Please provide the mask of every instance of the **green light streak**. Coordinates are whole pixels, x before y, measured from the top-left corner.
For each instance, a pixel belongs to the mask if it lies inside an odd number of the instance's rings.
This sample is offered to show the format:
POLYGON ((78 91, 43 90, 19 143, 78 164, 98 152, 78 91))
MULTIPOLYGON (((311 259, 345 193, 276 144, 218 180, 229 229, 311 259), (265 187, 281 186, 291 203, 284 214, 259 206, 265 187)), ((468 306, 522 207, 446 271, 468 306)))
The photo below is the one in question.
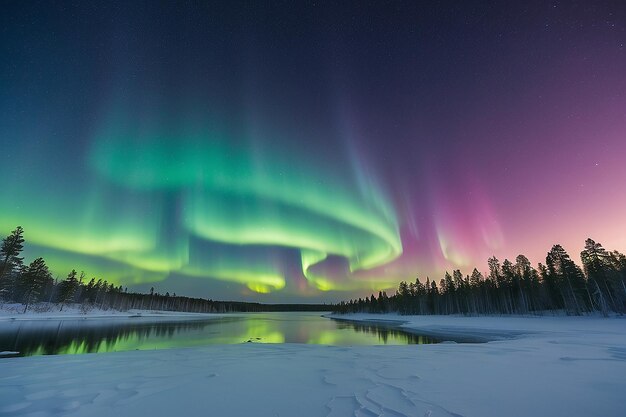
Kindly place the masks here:
POLYGON ((117 284, 148 282, 164 279, 171 273, 236 282, 261 293, 284 289, 288 283, 282 267, 269 261, 249 260, 245 252, 224 251, 204 262, 202 254, 193 255, 192 241, 197 240, 255 251, 255 247, 273 247, 300 250, 302 272, 312 287, 322 291, 370 287, 369 280, 360 279, 358 273, 386 264, 403 253, 394 210, 376 186, 360 173, 341 166, 325 167, 325 163, 312 164, 313 157, 262 146, 253 139, 239 139, 220 134, 200 123, 181 127, 159 125, 148 119, 120 116, 108 122, 95 134, 87 161, 96 176, 76 184, 72 198, 65 198, 67 191, 51 190, 45 210, 39 204, 45 196, 34 197, 15 186, 17 205, 1 204, 0 232, 7 233, 18 224, 24 226, 29 242, 64 254, 59 261, 53 254, 49 264, 60 274, 82 265, 72 265, 70 253, 94 269, 88 274, 97 274, 117 284), (316 265, 323 263, 330 255, 347 259, 350 272, 341 283, 311 271, 316 265), (92 258, 102 258, 107 266, 93 265, 92 258), (123 272, 114 273, 115 266, 123 272))

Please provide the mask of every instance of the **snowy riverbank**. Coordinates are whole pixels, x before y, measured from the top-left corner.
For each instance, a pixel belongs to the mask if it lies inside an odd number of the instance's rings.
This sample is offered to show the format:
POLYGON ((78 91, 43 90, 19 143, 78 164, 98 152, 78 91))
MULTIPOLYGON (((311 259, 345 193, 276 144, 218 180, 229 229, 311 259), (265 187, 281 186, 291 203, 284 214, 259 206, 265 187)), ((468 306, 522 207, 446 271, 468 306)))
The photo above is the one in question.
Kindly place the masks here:
POLYGON ((55 304, 43 303, 35 305, 25 313, 23 304, 13 304, 5 303, 0 306, 0 325, 4 322, 18 320, 47 320, 70 319, 113 319, 136 318, 167 319, 201 319, 223 317, 225 314, 203 313, 192 313, 172 311, 146 310, 132 310, 120 311, 111 309, 105 310, 94 308, 86 308, 80 305, 65 305, 61 311, 59 305, 55 304))
POLYGON ((99 354, 0 359, 0 415, 70 416, 174 416, 183 413, 187 416, 366 416, 488 416, 620 417, 626 408, 626 320, 622 318, 566 317, 466 317, 432 316, 423 317, 355 315, 340 317, 364 321, 395 320, 406 322, 403 326, 432 332, 462 332, 512 338, 479 344, 339 347, 287 344, 278 345, 246 344, 157 351, 136 351, 99 354))
POLYGON ((434 315, 414 316, 406 316, 395 314, 330 314, 325 316, 338 320, 347 320, 355 322, 388 323, 395 325, 405 330, 425 335, 438 336, 473 337, 484 341, 505 340, 509 339, 558 336, 563 337, 574 337, 583 334, 592 335, 598 333, 607 336, 612 335, 618 338, 622 337, 626 347, 626 317, 615 316, 606 318, 599 315, 587 316, 480 316, 473 317, 467 316, 434 315))

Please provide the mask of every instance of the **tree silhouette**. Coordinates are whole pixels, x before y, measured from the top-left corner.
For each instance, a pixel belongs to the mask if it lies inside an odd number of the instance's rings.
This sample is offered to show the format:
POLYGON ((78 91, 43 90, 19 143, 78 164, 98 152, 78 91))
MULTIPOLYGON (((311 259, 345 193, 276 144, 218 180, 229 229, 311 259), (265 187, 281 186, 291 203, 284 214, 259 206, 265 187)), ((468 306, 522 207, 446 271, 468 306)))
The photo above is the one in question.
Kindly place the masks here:
POLYGON ((43 292, 44 287, 52 282, 52 276, 43 258, 37 258, 27 267, 18 284, 23 301, 25 305, 24 312, 26 312, 30 303, 38 301, 43 292))
POLYGON ((603 311, 608 307, 615 311, 624 311, 624 307, 620 276, 619 270, 615 269, 615 264, 612 260, 610 254, 604 249, 602 245, 589 238, 585 242, 585 248, 581 253, 581 259, 588 278, 594 283, 595 289, 594 293, 603 311))
POLYGON ((526 256, 519 254, 513 263, 506 259, 501 263, 494 255, 487 261, 489 273, 485 276, 475 267, 470 275, 464 277, 458 268, 451 273, 446 272, 437 287, 437 281, 427 277, 424 285, 417 280, 413 285, 402 281, 395 295, 389 297, 381 291, 377 299, 373 294, 370 298, 342 302, 335 308, 339 313, 358 312, 375 312, 394 311, 405 314, 541 314, 545 311, 563 310, 567 313, 579 315, 598 310, 606 315, 611 311, 619 313, 626 311, 626 256, 618 251, 608 252, 599 244, 588 238, 581 256, 584 272, 572 259, 561 245, 554 245, 547 254, 545 265, 540 263, 535 270, 526 256))
POLYGON ((60 289, 58 297, 58 300, 61 305, 60 311, 62 311, 64 304, 72 302, 77 290, 79 286, 79 280, 75 277, 77 277, 77 272, 73 269, 68 275, 65 280, 60 283, 60 289))
POLYGON ((571 259, 563 247, 557 244, 553 246, 546 259, 546 263, 549 275, 554 285, 556 291, 559 295, 565 308, 578 314, 588 310, 585 296, 586 290, 586 285, 585 278, 581 270, 571 259))
POLYGON ((17 226, 10 234, 10 235, 3 239, 0 249, 0 258, 1 262, 0 269, 0 283, 1 283, 5 275, 9 275, 16 270, 20 270, 23 265, 23 257, 20 257, 23 247, 24 240, 23 235, 23 229, 21 226, 17 226))

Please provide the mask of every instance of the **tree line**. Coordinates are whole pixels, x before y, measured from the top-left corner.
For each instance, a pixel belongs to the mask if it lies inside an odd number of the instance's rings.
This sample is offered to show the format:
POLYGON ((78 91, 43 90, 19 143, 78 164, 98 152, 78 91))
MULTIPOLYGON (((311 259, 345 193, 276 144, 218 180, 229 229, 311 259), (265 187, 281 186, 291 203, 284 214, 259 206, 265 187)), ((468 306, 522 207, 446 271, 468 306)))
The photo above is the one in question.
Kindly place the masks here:
POLYGON ((413 282, 401 282, 395 295, 389 296, 381 291, 377 297, 373 294, 369 297, 339 303, 334 311, 341 313, 365 312, 372 313, 396 312, 402 314, 462 314, 469 315, 492 314, 534 314, 547 311, 564 311, 568 314, 577 315, 599 312, 606 316, 611 312, 621 314, 626 313, 626 256, 618 251, 607 251, 600 243, 588 238, 580 255, 582 269, 573 261, 561 245, 554 245, 547 254, 545 264, 539 263, 535 269, 525 255, 518 255, 513 263, 506 258, 502 263, 494 256, 488 259, 488 273, 484 275, 475 268, 470 275, 464 275, 458 269, 446 274, 438 283, 427 277, 423 284, 418 278, 413 282))
POLYGON ((95 308, 106 310, 111 309, 125 311, 130 309, 176 311, 208 313, 240 312, 293 311, 329 311, 333 307, 325 304, 267 304, 231 301, 216 301, 209 299, 188 297, 168 293, 163 294, 156 292, 152 287, 149 293, 129 292, 127 288, 110 283, 106 280, 93 278, 87 280, 84 272, 79 273, 73 268, 64 279, 59 281, 54 279, 44 259, 40 257, 27 264, 21 255, 24 247, 24 230, 19 226, 3 239, 0 249, 0 300, 24 304, 24 313, 33 303, 44 302, 57 304, 60 312, 67 304, 80 304, 84 310, 95 308))

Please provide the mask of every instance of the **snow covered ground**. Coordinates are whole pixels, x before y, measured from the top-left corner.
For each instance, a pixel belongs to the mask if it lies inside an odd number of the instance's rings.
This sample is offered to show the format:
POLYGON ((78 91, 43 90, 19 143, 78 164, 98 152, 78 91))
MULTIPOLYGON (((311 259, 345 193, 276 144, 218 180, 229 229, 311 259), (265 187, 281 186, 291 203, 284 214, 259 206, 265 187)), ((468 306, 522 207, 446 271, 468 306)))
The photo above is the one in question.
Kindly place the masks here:
POLYGON ((0 305, 0 325, 3 321, 12 320, 47 320, 70 319, 106 319, 135 318, 140 317, 158 319, 162 318, 167 319, 178 318, 182 319, 191 318, 200 318, 204 319, 208 318, 223 317, 223 314, 188 313, 184 312, 149 310, 134 310, 120 311, 111 309, 103 310, 96 308, 85 309, 80 304, 69 305, 65 305, 61 311, 58 304, 44 303, 36 304, 24 313, 24 306, 21 304, 4 303, 0 305))
POLYGON ((523 318, 501 317, 460 317, 442 316, 422 317, 355 315, 350 319, 368 321, 384 319, 407 321, 405 327, 434 333, 477 334, 501 339, 490 343, 344 347, 288 344, 243 344, 157 351, 136 351, 101 354, 48 356, 0 359, 0 415, 22 416, 273 416, 301 417, 312 416, 441 416, 512 417, 519 416, 616 417, 626 415, 626 318, 556 317, 523 318))

